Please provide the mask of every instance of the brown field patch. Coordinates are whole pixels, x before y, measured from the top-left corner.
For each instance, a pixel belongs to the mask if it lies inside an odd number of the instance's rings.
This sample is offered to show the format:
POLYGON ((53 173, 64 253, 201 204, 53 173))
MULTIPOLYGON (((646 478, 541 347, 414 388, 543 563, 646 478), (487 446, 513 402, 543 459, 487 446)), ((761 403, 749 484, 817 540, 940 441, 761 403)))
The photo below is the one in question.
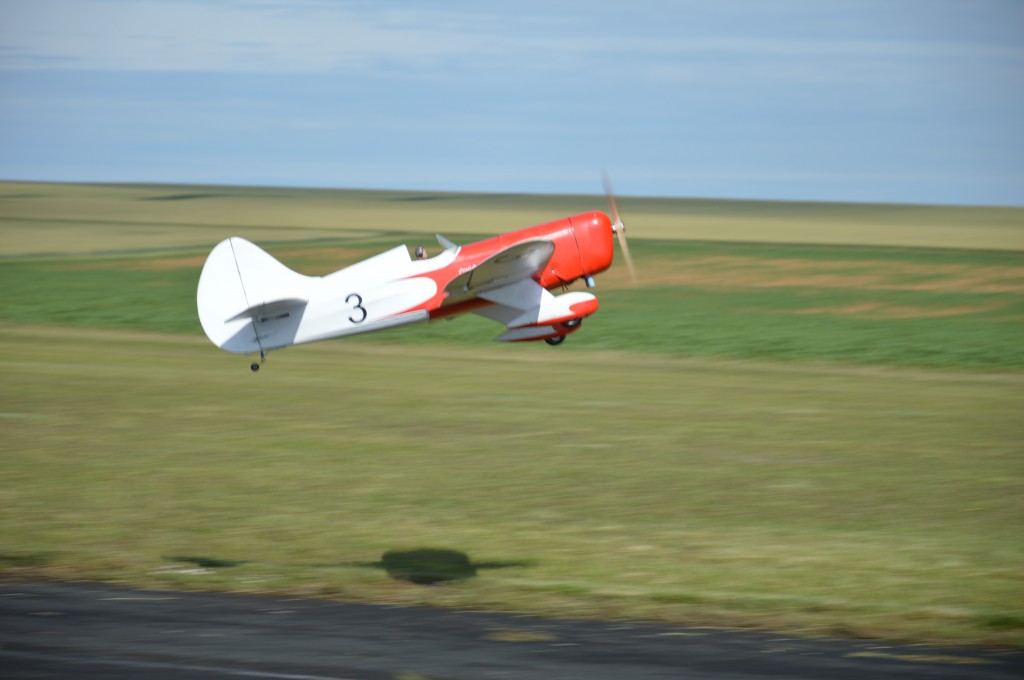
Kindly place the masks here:
MULTIPOLYGON (((795 258, 771 258, 732 256, 644 257, 637 264, 639 285, 660 286, 713 289, 807 288, 946 293, 1005 294, 1024 294, 1024 266, 1005 265, 985 266, 951 263, 926 264, 884 260, 814 260, 795 258)), ((271 255, 298 272, 312 276, 326 275, 376 253, 365 248, 337 247, 300 247, 276 249, 271 246, 271 255)), ((114 259, 55 265, 62 271, 81 271, 111 269, 151 271, 201 270, 206 258, 206 254, 183 257, 150 257, 142 259, 114 259)), ((614 288, 629 287, 630 281, 625 267, 618 262, 601 277, 602 284, 614 288)))
POLYGON ((646 259, 637 265, 643 285, 665 285, 716 288, 757 288, 796 287, 931 292, 1003 293, 1024 293, 1024 266, 999 266, 979 267, 967 264, 924 264, 871 260, 856 261, 783 258, 772 259, 735 256, 711 256, 676 259, 646 259))
MULTIPOLYGON (((322 275, 330 273, 369 256, 366 250, 350 248, 330 248, 280 249, 270 254, 291 268, 308 275, 322 275)), ((70 263, 57 265, 57 269, 61 271, 127 270, 136 271, 172 271, 188 269, 201 270, 207 258, 206 254, 186 257, 155 257, 140 259, 115 259, 70 263)))
POLYGON ((376 250, 371 251, 364 249, 333 247, 318 248, 314 247, 278 249, 270 254, 290 267, 301 273, 314 276, 324 275, 376 254, 376 250))
POLYGON ((206 255, 199 256, 170 258, 157 258, 133 261, 130 269, 138 270, 153 271, 168 271, 184 269, 201 269, 206 259, 206 255))
POLYGON ((962 305, 943 307, 900 305, 881 302, 866 302, 834 307, 822 307, 799 310, 793 313, 801 315, 812 315, 817 314, 847 316, 857 316, 865 318, 886 319, 942 318, 990 312, 1007 306, 1009 301, 990 301, 973 305, 962 305))
MULTIPOLYGON (((334 247, 317 248, 312 247, 277 249, 271 248, 271 255, 291 268, 308 275, 321 275, 333 272, 368 256, 367 251, 359 249, 334 247)), ((129 266, 133 270, 166 271, 184 269, 201 269, 205 262, 207 254, 189 257, 144 259, 132 262, 129 266)))
POLYGON ((200 270, 205 262, 206 255, 199 256, 137 259, 131 258, 101 260, 60 264, 54 267, 59 271, 88 271, 111 270, 148 271, 172 271, 184 269, 193 269, 200 270))

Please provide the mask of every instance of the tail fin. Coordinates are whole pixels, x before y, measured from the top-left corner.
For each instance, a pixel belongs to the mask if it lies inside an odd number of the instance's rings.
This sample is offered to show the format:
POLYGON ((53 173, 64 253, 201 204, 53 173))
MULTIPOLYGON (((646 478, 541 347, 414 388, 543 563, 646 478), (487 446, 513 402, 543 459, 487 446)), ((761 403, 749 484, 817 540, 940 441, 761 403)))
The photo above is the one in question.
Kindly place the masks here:
POLYGON ((237 353, 254 352, 290 344, 289 336, 293 338, 315 278, 301 275, 289 269, 257 246, 239 237, 233 237, 219 243, 211 252, 202 270, 197 291, 197 304, 200 321, 209 339, 220 348, 237 353))

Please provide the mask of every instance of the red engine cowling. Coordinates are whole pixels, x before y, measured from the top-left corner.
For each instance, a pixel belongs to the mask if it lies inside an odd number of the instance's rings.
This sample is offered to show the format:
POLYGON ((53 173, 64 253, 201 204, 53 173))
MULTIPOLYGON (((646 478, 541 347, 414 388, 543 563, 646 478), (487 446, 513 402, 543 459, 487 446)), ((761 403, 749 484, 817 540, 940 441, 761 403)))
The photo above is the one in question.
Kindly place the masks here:
POLYGON ((578 279, 598 274, 611 266, 613 252, 613 233, 610 220, 607 215, 599 211, 592 211, 544 224, 516 231, 496 237, 500 248, 505 248, 527 240, 544 239, 552 241, 555 245, 554 253, 545 268, 538 275, 539 284, 549 289, 569 284, 578 279))

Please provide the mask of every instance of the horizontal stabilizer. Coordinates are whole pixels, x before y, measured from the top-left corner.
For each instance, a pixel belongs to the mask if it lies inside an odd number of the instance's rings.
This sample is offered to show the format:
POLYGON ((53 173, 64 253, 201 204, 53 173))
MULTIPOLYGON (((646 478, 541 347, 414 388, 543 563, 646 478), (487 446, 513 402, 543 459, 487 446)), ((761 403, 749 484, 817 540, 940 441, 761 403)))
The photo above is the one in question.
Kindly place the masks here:
POLYGON ((285 298, 261 303, 252 306, 225 321, 230 322, 246 319, 255 319, 259 322, 278 319, 288 315, 290 311, 307 303, 307 299, 295 298, 285 298))

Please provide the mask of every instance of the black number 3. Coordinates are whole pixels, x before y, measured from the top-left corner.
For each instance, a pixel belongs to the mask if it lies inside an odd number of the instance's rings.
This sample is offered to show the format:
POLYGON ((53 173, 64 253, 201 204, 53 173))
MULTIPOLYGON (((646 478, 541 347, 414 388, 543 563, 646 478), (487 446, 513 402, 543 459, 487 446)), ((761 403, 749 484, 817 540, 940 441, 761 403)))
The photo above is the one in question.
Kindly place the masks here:
POLYGON ((353 311, 357 310, 362 313, 358 317, 354 315, 348 317, 350 322, 358 324, 366 320, 368 313, 366 309, 362 305, 363 301, 361 295, 354 293, 352 293, 345 298, 345 302, 349 303, 354 297, 355 301, 355 305, 353 307, 353 311))

